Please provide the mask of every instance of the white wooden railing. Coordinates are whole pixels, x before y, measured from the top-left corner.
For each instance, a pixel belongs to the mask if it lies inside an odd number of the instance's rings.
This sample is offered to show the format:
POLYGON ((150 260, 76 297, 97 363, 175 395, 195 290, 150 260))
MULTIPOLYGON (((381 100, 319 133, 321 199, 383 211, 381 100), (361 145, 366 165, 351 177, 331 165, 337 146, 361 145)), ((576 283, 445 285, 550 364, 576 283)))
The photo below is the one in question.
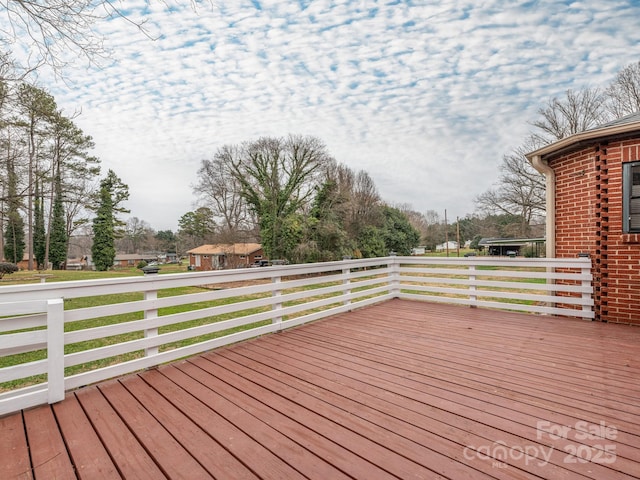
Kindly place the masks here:
POLYGON ((64 399, 65 391, 195 354, 214 348, 394 298, 415 299, 547 314, 593 318, 590 259, 541 259, 398 257, 246 269, 23 285, 0 287, 0 359, 0 415, 43 403, 52 403, 64 399), (137 299, 123 303, 110 303, 107 295, 137 293, 137 299), (198 286, 198 292, 173 296, 170 289, 198 286), (96 306, 77 308, 78 299, 87 302, 96 306))

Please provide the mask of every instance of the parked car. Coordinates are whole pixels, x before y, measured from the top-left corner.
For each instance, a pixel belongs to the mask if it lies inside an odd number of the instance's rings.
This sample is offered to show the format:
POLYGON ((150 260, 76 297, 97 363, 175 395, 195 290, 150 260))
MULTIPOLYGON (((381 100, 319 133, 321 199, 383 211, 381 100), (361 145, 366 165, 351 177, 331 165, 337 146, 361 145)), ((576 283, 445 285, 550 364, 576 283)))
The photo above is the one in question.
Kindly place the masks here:
POLYGON ((272 265, 271 261, 267 260, 257 260, 250 266, 253 268, 270 266, 272 265))

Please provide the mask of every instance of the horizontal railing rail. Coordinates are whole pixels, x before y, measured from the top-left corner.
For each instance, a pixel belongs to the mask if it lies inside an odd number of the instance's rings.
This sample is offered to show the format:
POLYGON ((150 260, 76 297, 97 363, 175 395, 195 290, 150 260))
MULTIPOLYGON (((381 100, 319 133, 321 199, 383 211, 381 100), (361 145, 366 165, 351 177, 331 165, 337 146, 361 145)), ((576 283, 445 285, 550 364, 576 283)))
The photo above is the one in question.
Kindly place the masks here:
POLYGON ((571 316, 588 319, 594 319, 591 263, 588 258, 564 259, 521 259, 480 257, 464 259, 432 258, 421 257, 400 266, 398 281, 401 288, 400 298, 426 300, 434 302, 453 303, 477 307, 494 308, 541 314, 571 316))
POLYGON ((544 260, 473 258, 387 257, 311 264, 122 278, 9 286, 0 287, 0 415, 43 403, 53 403, 64 398, 65 391, 189 356, 214 348, 291 327, 393 298, 403 298, 463 304, 475 307, 504 308, 528 312, 593 318, 590 259, 544 260))

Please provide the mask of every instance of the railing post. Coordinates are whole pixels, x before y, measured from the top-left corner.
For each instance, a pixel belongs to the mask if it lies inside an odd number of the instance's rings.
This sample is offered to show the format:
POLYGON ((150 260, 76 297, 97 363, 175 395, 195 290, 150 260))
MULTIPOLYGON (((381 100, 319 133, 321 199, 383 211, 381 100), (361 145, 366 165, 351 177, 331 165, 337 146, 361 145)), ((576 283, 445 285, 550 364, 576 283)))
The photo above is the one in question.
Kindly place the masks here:
MULTIPOLYGON (((145 277, 154 277, 158 275, 159 267, 155 266, 147 266, 142 269, 145 277)), ((158 309, 149 309, 144 311, 144 319, 153 319, 158 317, 158 309)), ((158 328, 153 328, 145 329, 144 334, 145 338, 149 338, 159 336, 158 328)), ((158 298, 157 294, 157 290, 149 290, 144 292, 144 300, 155 300, 158 298)), ((151 356, 159 354, 159 346, 145 348, 145 356, 151 356)))
MULTIPOLYGON (((556 269, 553 265, 547 265, 545 269, 547 276, 546 281, 547 285, 554 285, 557 281, 551 276, 555 273, 556 269)), ((554 308, 557 304, 554 302, 547 302, 546 305, 547 307, 554 308)), ((549 290, 548 294, 555 297, 558 293, 554 290, 549 290)), ((545 258, 546 263, 550 260, 553 261, 554 259, 550 259, 545 258)))
POLYGON ((64 300, 59 298, 48 300, 47 305, 47 376, 48 402, 50 404, 64 400, 65 395, 64 374, 64 300))
MULTIPOLYGON (((586 312, 591 312, 591 307, 589 304, 592 297, 593 291, 593 286, 592 281, 588 280, 582 280, 582 287, 589 287, 589 293, 583 292, 582 295, 583 304, 581 309, 586 312)), ((581 274, 586 275, 590 275, 592 266, 590 260, 588 265, 584 265, 586 266, 581 267, 581 274)))
MULTIPOLYGON (((282 304, 283 303, 279 302, 272 305, 272 310, 276 311, 282 309, 282 304)), ((275 316, 272 320, 272 324, 277 324, 282 322, 282 316, 275 316)), ((272 292, 273 297, 280 297, 282 293, 281 289, 276 289, 272 292)), ((272 278, 272 284, 281 284, 281 277, 277 276, 272 278)))
POLYGON ((472 284, 476 279, 476 269, 475 265, 469 265, 469 273, 468 277, 470 282, 469 289, 469 300, 471 308, 476 308, 477 304, 476 285, 472 284))
POLYGON ((390 291, 392 298, 399 298, 400 294, 400 266, 399 261, 396 255, 392 253, 391 257, 391 261, 389 263, 390 271, 390 291))
MULTIPOLYGON (((350 274, 351 270, 350 267, 347 267, 342 269, 342 274, 347 278, 343 279, 343 285, 350 285, 351 281, 350 280, 350 274)), ((349 288, 345 288, 343 292, 344 296, 349 296, 351 293, 351 289, 349 288)), ((351 303, 350 297, 343 301, 344 306, 345 305, 350 305, 351 303)), ((343 261, 347 261, 347 262, 351 260, 351 257, 343 257, 343 261)))
MULTIPOLYGON (((144 311, 144 319, 153 319, 158 317, 158 309, 149 309, 144 311)), ((158 327, 145 329, 144 334, 145 338, 149 338, 158 336, 158 327)), ((151 290, 144 293, 144 300, 157 300, 157 290, 151 290)), ((145 356, 151 356, 159 354, 159 347, 157 346, 145 348, 145 356)))

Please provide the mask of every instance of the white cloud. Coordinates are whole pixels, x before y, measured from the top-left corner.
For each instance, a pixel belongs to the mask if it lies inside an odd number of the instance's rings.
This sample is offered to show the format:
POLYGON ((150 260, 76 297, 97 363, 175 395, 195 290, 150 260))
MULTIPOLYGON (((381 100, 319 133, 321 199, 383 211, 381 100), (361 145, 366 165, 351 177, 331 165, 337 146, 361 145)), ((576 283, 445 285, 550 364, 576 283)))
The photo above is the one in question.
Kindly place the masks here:
MULTIPOLYGON (((418 5, 411 2, 267 0, 257 10, 250 1, 199 3, 195 11, 185 2, 178 3, 150 2, 145 25, 153 42, 120 18, 99 24, 114 57, 102 69, 79 67, 67 70, 68 84, 51 81, 46 85, 67 112, 83 109, 77 123, 94 138, 105 170, 112 167, 131 188, 130 212, 158 229, 176 228, 179 217, 194 207, 191 189, 200 160, 213 154, 218 147, 266 135, 313 134, 322 138, 338 161, 371 174, 387 202, 413 204, 417 210, 448 210, 452 217, 473 212, 473 198, 495 182, 501 157, 522 142, 539 107, 568 89, 607 84, 621 67, 638 60, 640 37, 636 21, 640 8, 620 0, 571 3, 554 1, 448 0, 418 5)), ((126 3, 135 17, 147 2, 126 3)))

